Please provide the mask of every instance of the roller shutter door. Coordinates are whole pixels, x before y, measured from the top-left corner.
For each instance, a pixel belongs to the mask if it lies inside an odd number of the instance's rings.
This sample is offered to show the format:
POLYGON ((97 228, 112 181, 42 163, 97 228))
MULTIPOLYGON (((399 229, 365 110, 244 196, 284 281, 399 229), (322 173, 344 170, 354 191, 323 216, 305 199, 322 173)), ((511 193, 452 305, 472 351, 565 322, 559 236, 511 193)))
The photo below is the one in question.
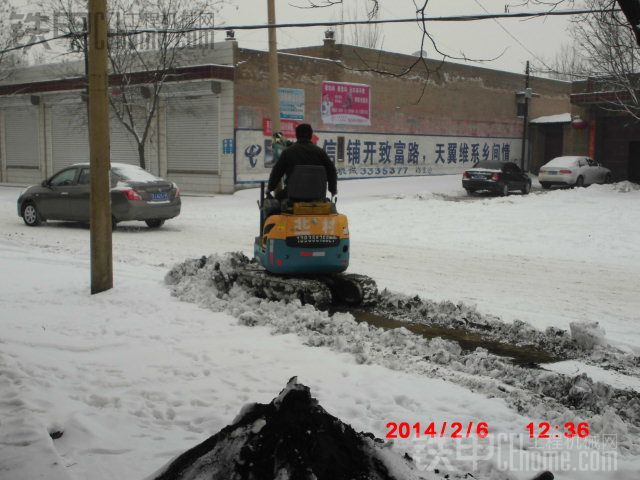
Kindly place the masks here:
MULTIPOLYGON (((52 122, 52 136, 53 166, 55 171, 72 164, 80 162, 89 162, 88 124, 86 118, 86 104, 76 105, 56 105, 51 108, 52 122)), ((134 138, 118 120, 112 115, 110 126, 111 161, 136 165, 140 164, 138 158, 137 145, 134 138)))
POLYGON ((205 95, 197 97, 177 97, 168 99, 166 129, 168 172, 188 172, 217 173, 219 165, 218 104, 218 99, 212 95, 205 95))
POLYGON ((73 104, 69 105, 56 105, 51 107, 52 151, 53 168, 54 172, 72 164, 89 161, 89 152, 88 129, 86 106, 85 104, 73 104))
POLYGON ((6 165, 8 167, 29 167, 38 168, 39 164, 39 147, 38 124, 38 116, 36 107, 13 107, 4 110, 6 165))
MULTIPOLYGON (((110 140, 111 150, 111 161, 128 164, 139 165, 137 145, 135 138, 113 114, 111 120, 111 136, 110 140)), ((141 131, 144 121, 143 119, 137 119, 135 125, 141 131)))

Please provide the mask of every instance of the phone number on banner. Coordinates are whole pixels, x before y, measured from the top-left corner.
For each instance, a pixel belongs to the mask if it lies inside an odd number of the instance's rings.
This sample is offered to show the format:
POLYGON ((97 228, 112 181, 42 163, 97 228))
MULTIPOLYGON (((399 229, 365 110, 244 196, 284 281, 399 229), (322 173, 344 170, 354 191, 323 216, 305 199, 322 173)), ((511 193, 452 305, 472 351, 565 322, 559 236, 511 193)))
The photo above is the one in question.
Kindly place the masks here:
POLYGON ((403 167, 397 166, 399 167, 360 167, 338 168, 337 169, 338 176, 382 176, 405 175, 428 175, 432 174, 432 168, 427 166, 403 167))

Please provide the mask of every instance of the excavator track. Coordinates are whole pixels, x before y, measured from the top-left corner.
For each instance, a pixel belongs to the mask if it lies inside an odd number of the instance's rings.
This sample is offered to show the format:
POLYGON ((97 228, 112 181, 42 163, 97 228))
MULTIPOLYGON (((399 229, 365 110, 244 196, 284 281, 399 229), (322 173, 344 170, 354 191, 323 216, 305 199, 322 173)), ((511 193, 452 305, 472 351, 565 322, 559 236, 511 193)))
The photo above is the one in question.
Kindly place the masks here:
MULTIPOLYGON (((298 300, 303 304, 310 304, 321 310, 325 310, 337 305, 358 306, 365 306, 374 304, 378 295, 377 287, 374 280, 367 276, 355 274, 340 274, 305 276, 294 276, 276 275, 268 272, 257 262, 250 259, 240 252, 233 252, 227 265, 217 264, 212 279, 218 290, 226 293, 233 285, 237 285, 256 297, 277 301, 282 300, 289 301, 298 300)), ((206 263, 206 259, 201 259, 202 266, 206 263)))

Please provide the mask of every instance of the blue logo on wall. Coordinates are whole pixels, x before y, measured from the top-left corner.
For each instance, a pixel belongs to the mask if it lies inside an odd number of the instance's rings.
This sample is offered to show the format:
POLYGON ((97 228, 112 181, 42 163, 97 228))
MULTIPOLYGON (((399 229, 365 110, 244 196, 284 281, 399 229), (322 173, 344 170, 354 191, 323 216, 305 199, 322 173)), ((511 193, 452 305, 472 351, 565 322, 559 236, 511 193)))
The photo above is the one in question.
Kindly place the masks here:
POLYGON ((252 144, 245 149, 244 154, 248 160, 251 168, 255 168, 257 161, 257 157, 262 151, 262 147, 257 144, 252 144))
POLYGON ((234 140, 232 139, 223 139, 223 154, 233 154, 235 150, 234 145, 234 140))

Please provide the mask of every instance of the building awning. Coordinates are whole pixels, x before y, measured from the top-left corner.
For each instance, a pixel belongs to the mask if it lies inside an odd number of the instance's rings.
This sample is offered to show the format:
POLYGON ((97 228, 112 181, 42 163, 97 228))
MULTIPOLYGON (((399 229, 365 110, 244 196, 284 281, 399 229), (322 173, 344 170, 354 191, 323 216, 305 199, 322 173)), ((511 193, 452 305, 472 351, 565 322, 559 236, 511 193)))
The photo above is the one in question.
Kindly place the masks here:
MULTIPOLYGON (((208 79, 215 80, 226 80, 233 81, 235 77, 235 67, 230 65, 206 64, 208 65, 200 65, 174 68, 167 71, 146 71, 127 73, 130 84, 140 84, 151 83, 159 75, 163 75, 166 82, 208 79)), ((16 84, 10 84, 0 85, 0 95, 31 94, 38 94, 46 92, 73 90, 78 90, 86 88, 86 77, 72 77, 68 78, 16 84)), ((109 82, 110 86, 118 86, 122 83, 121 75, 109 74, 109 82)))
POLYGON ((545 116, 538 117, 529 121, 530 124, 549 124, 570 123, 572 119, 570 112, 560 114, 545 116))

